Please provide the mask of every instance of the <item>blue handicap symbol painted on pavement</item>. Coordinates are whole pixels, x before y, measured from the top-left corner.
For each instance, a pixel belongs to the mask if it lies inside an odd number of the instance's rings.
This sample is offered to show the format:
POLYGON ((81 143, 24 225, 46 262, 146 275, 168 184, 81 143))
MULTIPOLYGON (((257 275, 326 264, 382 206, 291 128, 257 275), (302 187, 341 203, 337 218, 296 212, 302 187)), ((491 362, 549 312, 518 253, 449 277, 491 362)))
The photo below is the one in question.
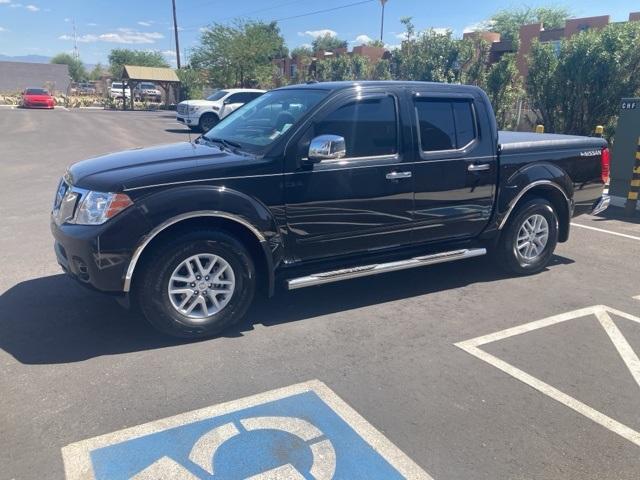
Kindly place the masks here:
POLYGON ((428 475, 320 382, 313 381, 222 405, 186 414, 71 445, 63 449, 67 479, 90 478, 101 480, 218 479, 284 480, 379 479, 390 480, 408 478, 431 479, 428 475))

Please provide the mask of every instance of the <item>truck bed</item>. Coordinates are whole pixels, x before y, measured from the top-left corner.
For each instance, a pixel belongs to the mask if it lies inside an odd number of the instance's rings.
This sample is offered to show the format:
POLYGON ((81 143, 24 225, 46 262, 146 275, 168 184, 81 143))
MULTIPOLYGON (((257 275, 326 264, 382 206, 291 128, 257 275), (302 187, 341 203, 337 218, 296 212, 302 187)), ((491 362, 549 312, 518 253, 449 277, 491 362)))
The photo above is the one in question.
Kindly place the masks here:
POLYGON ((588 137, 568 135, 550 134, 542 134, 527 132, 498 131, 498 143, 502 152, 515 153, 532 149, 539 150, 575 148, 595 149, 606 147, 606 141, 597 137, 588 137))

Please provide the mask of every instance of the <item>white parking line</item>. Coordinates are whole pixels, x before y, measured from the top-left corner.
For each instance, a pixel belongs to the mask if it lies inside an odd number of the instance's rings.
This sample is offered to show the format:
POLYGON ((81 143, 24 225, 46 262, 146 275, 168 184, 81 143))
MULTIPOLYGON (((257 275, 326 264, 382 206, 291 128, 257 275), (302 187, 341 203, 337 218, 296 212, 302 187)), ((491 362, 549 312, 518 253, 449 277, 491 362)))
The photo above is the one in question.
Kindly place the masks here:
POLYGON ((607 230, 589 226, 584 225, 572 222, 571 225, 573 226, 591 230, 609 234, 626 238, 640 241, 640 237, 632 236, 633 235, 624 234, 607 230))
POLYGON ((595 422, 640 447, 640 432, 633 429, 591 407, 571 396, 483 350, 478 347, 486 344, 536 330, 570 320, 595 315, 605 329, 615 347, 636 381, 640 385, 640 361, 618 328, 613 323, 609 314, 640 324, 640 318, 603 305, 598 305, 550 317, 454 344, 470 354, 484 361, 595 422))

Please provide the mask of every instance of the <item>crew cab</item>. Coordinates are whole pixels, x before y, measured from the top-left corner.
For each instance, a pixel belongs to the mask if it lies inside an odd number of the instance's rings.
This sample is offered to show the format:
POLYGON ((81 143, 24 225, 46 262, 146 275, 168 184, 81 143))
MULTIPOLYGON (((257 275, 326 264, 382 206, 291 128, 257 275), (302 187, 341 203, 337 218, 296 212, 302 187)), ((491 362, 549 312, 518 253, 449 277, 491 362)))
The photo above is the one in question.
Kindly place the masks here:
POLYGON ((143 82, 136 85, 133 92, 135 100, 147 100, 157 102, 161 102, 161 91, 157 88, 155 84, 148 82, 143 82))
POLYGON ((599 212, 609 205, 603 190, 609 171, 609 153, 605 139, 547 134, 498 132, 490 103, 483 90, 470 86, 414 82, 330 82, 290 86, 270 91, 229 116, 194 141, 114 153, 73 164, 59 183, 51 217, 57 259, 64 270, 83 284, 138 305, 150 323, 165 333, 181 337, 212 336, 244 318, 258 287, 271 296, 280 287, 296 289, 398 270, 466 259, 491 253, 499 264, 514 274, 534 274, 547 267, 557 243, 568 241, 572 216, 599 212))
POLYGON ((121 82, 112 82, 111 86, 109 90, 109 96, 114 99, 121 99, 125 98, 127 99, 131 98, 131 90, 129 86, 125 85, 121 82))
POLYGON ((266 91, 257 89, 228 89, 224 90, 218 90, 204 100, 187 100, 179 103, 177 107, 176 121, 195 131, 207 132, 212 128, 222 119, 240 107, 249 102, 262 95, 266 91))

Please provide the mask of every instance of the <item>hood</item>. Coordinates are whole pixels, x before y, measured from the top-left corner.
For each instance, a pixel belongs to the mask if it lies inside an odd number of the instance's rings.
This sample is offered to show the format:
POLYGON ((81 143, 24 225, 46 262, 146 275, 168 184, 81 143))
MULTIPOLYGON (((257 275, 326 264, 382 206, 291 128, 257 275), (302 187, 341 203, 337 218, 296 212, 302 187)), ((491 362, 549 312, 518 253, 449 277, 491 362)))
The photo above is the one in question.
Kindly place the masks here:
POLYGON ((24 95, 24 98, 31 101, 45 101, 54 100, 52 99, 54 98, 49 95, 35 94, 26 94, 28 95, 24 95))
POLYGON ((194 106, 205 106, 220 105, 223 103, 220 101, 198 100, 187 100, 179 103, 183 105, 194 106))
POLYGON ((107 192, 117 192, 132 188, 207 178, 222 177, 238 172, 238 168, 229 169, 233 166, 243 168, 253 157, 221 150, 217 147, 198 143, 181 142, 172 144, 130 150, 108 154, 79 162, 69 167, 68 180, 75 186, 86 189, 107 192))

